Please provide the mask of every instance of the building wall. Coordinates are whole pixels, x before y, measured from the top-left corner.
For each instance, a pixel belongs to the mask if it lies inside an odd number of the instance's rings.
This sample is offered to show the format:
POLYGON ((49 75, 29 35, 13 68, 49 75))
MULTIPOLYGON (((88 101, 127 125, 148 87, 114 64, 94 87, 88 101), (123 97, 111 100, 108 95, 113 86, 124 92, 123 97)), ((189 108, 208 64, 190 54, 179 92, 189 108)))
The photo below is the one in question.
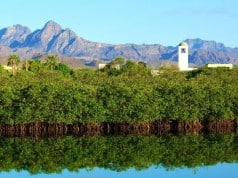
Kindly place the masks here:
POLYGON ((233 64, 208 64, 207 67, 211 68, 224 67, 232 69, 233 68, 233 64))
POLYGON ((12 67, 10 66, 3 65, 5 66, 2 67, 6 70, 11 71, 12 69, 12 67))
POLYGON ((98 67, 98 69, 102 69, 105 68, 106 64, 99 64, 98 67))
POLYGON ((180 71, 185 70, 189 69, 188 68, 188 46, 179 46, 178 49, 178 66, 180 71))

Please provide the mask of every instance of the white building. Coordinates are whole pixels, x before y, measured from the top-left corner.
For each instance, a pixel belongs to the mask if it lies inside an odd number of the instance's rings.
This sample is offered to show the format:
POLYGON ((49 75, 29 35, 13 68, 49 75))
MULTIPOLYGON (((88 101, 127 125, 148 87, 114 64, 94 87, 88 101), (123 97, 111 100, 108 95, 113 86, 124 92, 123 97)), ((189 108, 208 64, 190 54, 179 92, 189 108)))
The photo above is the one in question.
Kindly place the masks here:
POLYGON ((233 64, 207 64, 207 65, 208 68, 212 68, 223 67, 231 69, 233 68, 233 64))
MULTIPOLYGON (((190 68, 189 65, 188 60, 189 62, 188 57, 189 57, 188 50, 188 44, 185 42, 181 42, 178 46, 178 66, 180 71, 189 71, 197 69, 198 68, 190 68)), ((208 68, 212 68, 223 67, 232 69, 233 68, 233 64, 208 64, 207 66, 208 68)))
POLYGON ((98 68, 99 70, 105 68, 106 64, 104 63, 102 64, 101 62, 99 65, 98 63, 98 68))
POLYGON ((185 42, 181 42, 178 46, 178 66, 180 71, 189 71, 197 69, 195 68, 189 68, 188 57, 189 56, 188 49, 188 44, 185 42))
POLYGON ((178 66, 180 71, 186 70, 188 67, 188 44, 185 42, 181 42, 178 46, 178 66))
POLYGON ((5 70, 12 71, 12 67, 11 66, 3 65, 3 67, 5 70))

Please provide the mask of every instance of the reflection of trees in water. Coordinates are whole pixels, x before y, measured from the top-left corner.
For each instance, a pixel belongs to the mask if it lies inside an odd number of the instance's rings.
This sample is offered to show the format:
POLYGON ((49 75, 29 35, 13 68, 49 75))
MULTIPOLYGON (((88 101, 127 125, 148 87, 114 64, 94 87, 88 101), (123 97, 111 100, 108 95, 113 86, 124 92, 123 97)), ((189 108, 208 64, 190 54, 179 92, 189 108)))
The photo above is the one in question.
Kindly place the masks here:
POLYGON ((210 135, 176 136, 165 137, 147 136, 130 136, 125 137, 121 136, 105 137, 71 137, 39 139, 3 138, 0 141, 0 167, 1 171, 8 171, 13 169, 18 170, 26 170, 32 173, 37 173, 41 172, 48 173, 60 172, 64 169, 68 169, 71 171, 77 171, 83 168, 91 169, 95 167, 101 167, 112 170, 121 171, 133 168, 140 170, 155 165, 161 165, 166 168, 170 169, 178 167, 195 167, 205 165, 213 165, 219 162, 233 162, 238 160, 238 145, 236 144, 238 140, 238 136, 233 134, 228 135, 210 135))

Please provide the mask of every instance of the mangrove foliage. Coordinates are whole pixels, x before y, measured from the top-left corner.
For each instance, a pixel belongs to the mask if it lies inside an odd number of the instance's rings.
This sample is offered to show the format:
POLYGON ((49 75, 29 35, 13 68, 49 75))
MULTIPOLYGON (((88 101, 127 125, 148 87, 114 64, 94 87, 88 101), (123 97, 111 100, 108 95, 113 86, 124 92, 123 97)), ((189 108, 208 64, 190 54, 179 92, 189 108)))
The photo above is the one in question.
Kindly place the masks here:
POLYGON ((0 67, 0 124, 14 124, 36 122, 45 122, 50 123, 63 122, 69 124, 77 122, 84 123, 115 122, 140 122, 162 120, 174 121, 172 120, 189 121, 225 119, 234 120, 238 118, 238 68, 231 69, 221 68, 211 69, 206 67, 190 72, 180 72, 175 69, 163 68, 159 69, 159 75, 152 75, 151 69, 142 62, 135 62, 118 58, 111 62, 102 70, 83 69, 79 70, 72 70, 67 65, 57 62, 55 58, 51 56, 44 62, 33 60, 25 62, 25 69, 15 71, 13 74, 0 67))

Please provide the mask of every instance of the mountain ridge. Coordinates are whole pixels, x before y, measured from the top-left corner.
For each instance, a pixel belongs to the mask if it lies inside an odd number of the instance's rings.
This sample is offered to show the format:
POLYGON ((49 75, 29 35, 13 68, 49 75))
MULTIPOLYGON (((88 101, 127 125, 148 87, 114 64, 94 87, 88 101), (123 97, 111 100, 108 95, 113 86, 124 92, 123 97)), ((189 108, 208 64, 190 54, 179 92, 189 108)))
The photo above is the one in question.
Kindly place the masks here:
MULTIPOLYGON (((11 27, 6 27, 0 30, 0 56, 4 57, 14 53, 18 54, 22 58, 32 58, 38 55, 53 54, 58 54, 70 57, 74 57, 79 59, 94 60, 100 59, 105 61, 109 61, 118 56, 122 56, 130 59, 143 61, 149 64, 159 63, 163 61, 171 60, 177 62, 177 47, 169 46, 164 46, 160 44, 135 44, 131 43, 114 45, 110 44, 94 42, 83 39, 85 38, 80 37, 73 31, 69 28, 64 29, 57 23, 53 21, 48 21, 42 29, 38 29, 32 32, 28 27, 18 24, 11 27)), ((193 65, 201 66, 207 63, 229 63, 238 64, 238 48, 226 47, 223 43, 219 43, 214 41, 208 41, 197 38, 195 39, 189 39, 185 40, 189 46, 189 62, 195 64, 193 65)))

